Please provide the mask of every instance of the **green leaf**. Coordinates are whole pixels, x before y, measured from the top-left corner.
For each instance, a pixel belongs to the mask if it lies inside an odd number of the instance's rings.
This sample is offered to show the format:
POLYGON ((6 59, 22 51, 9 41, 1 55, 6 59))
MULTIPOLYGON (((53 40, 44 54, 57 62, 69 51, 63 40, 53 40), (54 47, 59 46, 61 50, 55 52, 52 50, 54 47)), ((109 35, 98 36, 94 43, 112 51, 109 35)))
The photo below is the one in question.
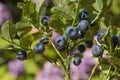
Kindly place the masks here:
POLYGON ((9 41, 10 41, 14 38, 16 31, 14 24, 12 23, 13 22, 8 20, 4 23, 3 23, 1 31, 3 38, 4 38, 9 41))
POLYGON ((32 24, 29 22, 24 21, 20 21, 15 24, 16 30, 21 31, 25 30, 26 29, 32 28, 32 24))
POLYGON ((35 27, 39 27, 40 23, 40 17, 38 16, 40 16, 38 12, 35 11, 31 16, 32 23, 35 27))
POLYGON ((44 2, 44 0, 39 0, 36 4, 35 10, 37 10, 35 11, 39 13, 41 7, 44 2))
MULTIPOLYGON (((80 4, 82 8, 83 6, 85 8, 90 6, 96 1, 94 0, 80 0, 80 4)), ((77 1, 78 1, 79 0, 77 0, 77 1)))
POLYGON ((60 6, 53 7, 51 10, 52 13, 57 14, 62 17, 68 20, 74 19, 73 18, 74 14, 75 15, 73 11, 70 7, 71 6, 65 5, 58 5, 60 6))
POLYGON ((96 1, 93 5, 94 9, 97 11, 101 11, 103 7, 103 1, 101 0, 96 0, 96 1))
POLYGON ((52 14, 52 19, 50 20, 49 25, 57 31, 57 32, 62 33, 62 28, 65 28, 66 27, 61 20, 59 15, 55 14, 53 16, 52 14))
POLYGON ((17 5, 18 8, 23 9, 25 7, 25 3, 21 2, 18 2, 17 5))

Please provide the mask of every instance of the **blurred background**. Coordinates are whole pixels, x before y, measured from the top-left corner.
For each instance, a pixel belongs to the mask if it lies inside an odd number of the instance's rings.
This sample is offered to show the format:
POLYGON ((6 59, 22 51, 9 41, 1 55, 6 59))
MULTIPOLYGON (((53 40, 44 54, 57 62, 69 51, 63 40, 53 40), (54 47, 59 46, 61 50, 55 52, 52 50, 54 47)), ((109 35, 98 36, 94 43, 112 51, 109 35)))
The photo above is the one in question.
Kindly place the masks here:
MULTIPOLYGON (((64 75, 60 68, 58 67, 56 67, 47 61, 41 56, 39 56, 37 55, 32 58, 28 60, 22 61, 20 61, 16 59, 15 58, 17 51, 8 49, 11 44, 2 39, 1 34, 0 35, 0 80, 64 80, 64 75)), ((86 50, 83 57, 82 62, 80 65, 81 66, 74 66, 71 62, 71 68, 72 80, 87 80, 89 76, 94 65, 96 64, 97 60, 98 59, 95 59, 91 58, 91 49, 86 49, 86 50)), ((22 0, 0 0, 0 29, 2 24, 3 23, 7 20, 11 20, 15 23, 20 20, 21 11, 16 5, 18 4, 16 3, 22 0)), ((115 24, 119 27, 120 27, 120 0, 113 0, 112 4, 108 11, 108 14, 110 14, 114 17, 113 20, 115 24)), ((98 72, 93 79, 94 80, 102 80, 99 75, 99 72, 98 72)), ((33 0, 33 2, 37 1, 38 0, 33 0)), ((54 33, 53 37, 55 35, 54 33)), ((99 69, 97 70, 99 71, 99 69)))

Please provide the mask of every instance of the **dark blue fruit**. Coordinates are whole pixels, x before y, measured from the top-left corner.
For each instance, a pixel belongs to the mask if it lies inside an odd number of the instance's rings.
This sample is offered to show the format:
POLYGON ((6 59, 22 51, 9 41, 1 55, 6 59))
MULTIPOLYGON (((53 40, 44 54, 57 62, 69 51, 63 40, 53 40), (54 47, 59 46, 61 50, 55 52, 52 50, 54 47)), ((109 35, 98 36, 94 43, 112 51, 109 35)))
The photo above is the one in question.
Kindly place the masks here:
POLYGON ((39 43, 34 46, 34 51, 39 54, 44 52, 45 48, 43 43, 39 43))
POLYGON ((64 36, 60 36, 56 38, 55 41, 55 45, 58 47, 65 47, 67 42, 66 38, 64 36))
POLYGON ((89 16, 87 12, 85 11, 81 11, 79 14, 79 19, 82 20, 87 20, 89 16))
POLYGON ((20 60, 24 60, 27 56, 27 55, 26 51, 22 50, 19 50, 16 56, 16 58, 20 60))
POLYGON ((86 41, 85 44, 87 48, 91 48, 93 44, 93 42, 91 41, 86 41))
POLYGON ((65 47, 67 42, 66 38, 63 36, 59 36, 55 39, 55 43, 57 47, 65 47))
POLYGON ((92 47, 92 52, 93 56, 98 57, 102 55, 103 53, 103 49, 100 45, 96 45, 92 47))
POLYGON ((116 47, 117 44, 118 46, 119 42, 118 37, 114 35, 113 37, 112 35, 112 39, 114 47, 116 47))
POLYGON ((81 52, 84 52, 85 50, 85 45, 82 44, 78 46, 78 50, 81 52))
POLYGON ((44 25, 48 25, 49 17, 47 16, 43 16, 41 19, 41 23, 44 25))
POLYGON ((81 62, 81 58, 79 57, 75 57, 73 63, 74 65, 78 66, 81 62))
POLYGON ((77 32, 77 37, 80 38, 84 38, 85 34, 83 31, 79 30, 77 32))
POLYGON ((84 31, 88 30, 89 26, 89 22, 87 20, 83 20, 79 22, 78 26, 81 31, 84 31))
POLYGON ((48 37, 44 36, 40 38, 40 43, 47 44, 49 41, 48 37))
POLYGON ((99 29, 97 33, 97 38, 98 42, 102 43, 100 41, 104 36, 106 32, 106 29, 102 28, 104 29, 99 29))
POLYGON ((77 29, 74 27, 71 26, 66 29, 66 34, 68 38, 72 39, 76 39, 77 35, 77 29))

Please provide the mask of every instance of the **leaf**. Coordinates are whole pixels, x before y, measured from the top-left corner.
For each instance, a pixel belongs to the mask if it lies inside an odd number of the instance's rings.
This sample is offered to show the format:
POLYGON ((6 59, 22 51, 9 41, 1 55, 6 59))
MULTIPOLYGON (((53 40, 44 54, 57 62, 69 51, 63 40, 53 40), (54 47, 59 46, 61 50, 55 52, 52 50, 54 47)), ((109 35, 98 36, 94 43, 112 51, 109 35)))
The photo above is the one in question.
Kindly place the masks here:
POLYGON ((68 20, 74 19, 73 18, 74 14, 75 15, 73 11, 70 7, 71 6, 66 5, 62 6, 63 5, 58 5, 60 6, 53 7, 51 10, 52 13, 57 14, 62 17, 68 20))
POLYGON ((14 38, 16 31, 14 24, 13 25, 12 21, 8 20, 4 23, 3 23, 1 31, 3 38, 4 38, 9 41, 10 41, 14 38))
POLYGON ((15 24, 16 30, 21 31, 25 30, 26 29, 32 28, 32 24, 29 22, 24 21, 20 21, 15 24))
POLYGON ((96 0, 96 1, 93 5, 94 9, 97 11, 101 11, 103 7, 103 1, 101 0, 96 0))
POLYGON ((44 0, 39 0, 36 4, 35 8, 36 12, 40 13, 39 12, 41 7, 44 2, 44 0))
POLYGON ((40 17, 38 16, 40 16, 38 12, 35 11, 31 16, 32 23, 35 27, 39 27, 40 21, 40 17))
POLYGON ((52 62, 56 62, 58 58, 58 56, 55 50, 51 44, 50 44, 46 46, 46 49, 43 54, 44 54, 44 57, 45 55, 48 59, 54 61, 52 62))
POLYGON ((25 3, 21 2, 18 2, 17 5, 18 8, 23 9, 25 7, 25 3))
MULTIPOLYGON (((96 0, 80 0, 81 2, 80 3, 81 7, 87 7, 92 5, 95 1, 96 0)), ((77 1, 78 1, 79 0, 77 0, 77 1)))
POLYGON ((53 16, 52 14, 52 19, 50 20, 49 25, 57 31, 57 32, 62 33, 62 28, 65 28, 65 26, 61 20, 60 21, 60 16, 56 14, 54 14, 53 16))

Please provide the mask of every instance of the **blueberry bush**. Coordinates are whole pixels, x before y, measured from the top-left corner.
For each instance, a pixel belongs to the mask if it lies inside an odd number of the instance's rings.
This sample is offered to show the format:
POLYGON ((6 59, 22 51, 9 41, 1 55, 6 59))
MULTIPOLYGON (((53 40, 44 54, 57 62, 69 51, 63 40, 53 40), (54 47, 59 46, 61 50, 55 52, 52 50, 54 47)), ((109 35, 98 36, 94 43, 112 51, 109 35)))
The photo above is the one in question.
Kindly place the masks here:
MULTIPOLYGON (((41 62, 48 61, 56 66, 58 66, 63 70, 64 74, 65 80, 72 80, 71 75, 71 68, 70 64, 71 62, 76 66, 77 66, 81 65, 82 61, 83 54, 86 49, 87 48, 91 48, 92 59, 97 57, 98 61, 93 68, 90 75, 89 76, 88 80, 92 80, 92 78, 94 75, 98 67, 100 72, 98 74, 103 78, 105 78, 102 80, 111 80, 115 79, 116 80, 120 79, 120 19, 120 1, 118 0, 36 0, 36 2, 35 2, 31 0, 20 0, 16 2, 16 14, 14 12, 14 8, 13 11, 15 19, 14 20, 10 19, 5 21, 4 22, 1 26, 1 36, 3 40, 8 42, 9 46, 6 48, 1 49, 1 51, 8 51, 14 53, 12 57, 9 58, 11 59, 16 58, 19 60, 25 61, 29 59, 31 59, 36 55, 43 56, 44 60, 39 62, 41 62), (80 52, 76 54, 72 54, 72 51, 77 49, 80 52), (56 37, 54 37, 54 32, 55 32, 59 35, 56 37), (16 16, 18 14, 17 18, 16 20, 16 16)), ((7 54, 10 55, 12 54, 7 54)))

